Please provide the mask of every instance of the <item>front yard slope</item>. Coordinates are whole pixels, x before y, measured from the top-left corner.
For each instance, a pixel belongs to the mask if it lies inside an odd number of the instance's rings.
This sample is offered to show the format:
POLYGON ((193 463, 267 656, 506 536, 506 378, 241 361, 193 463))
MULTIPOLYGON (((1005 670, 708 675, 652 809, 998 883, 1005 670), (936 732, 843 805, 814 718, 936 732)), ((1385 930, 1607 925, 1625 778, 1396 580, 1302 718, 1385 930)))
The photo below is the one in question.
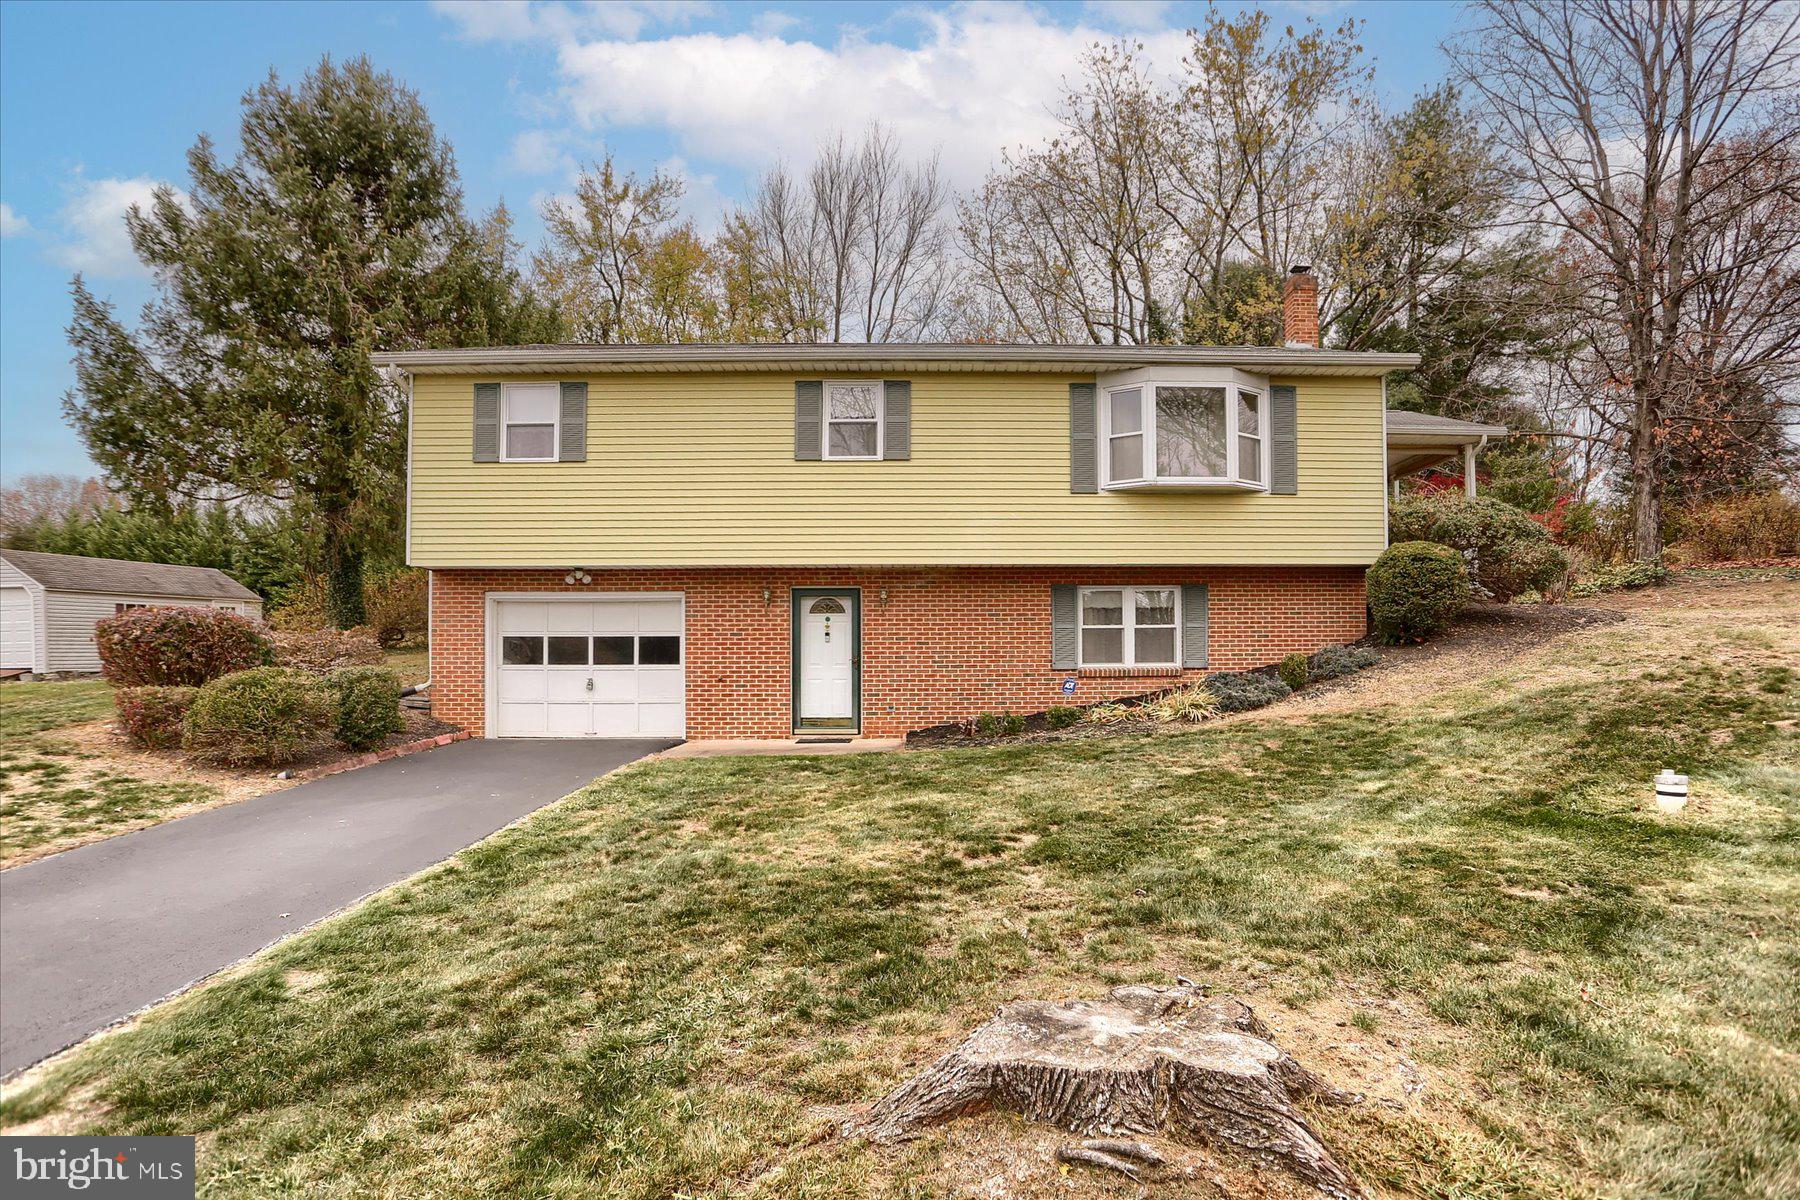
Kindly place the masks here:
MULTIPOLYGON (((1041 1131, 995 1116, 949 1125, 898 1151, 821 1136, 832 1121, 923 1066, 1008 999, 1096 995, 1112 984, 1187 976, 1250 999, 1300 1061, 1368 1102, 1310 1113, 1343 1163, 1380 1195, 1782 1197, 1800 1192, 1800 1038, 1791 986, 1800 975, 1794 722, 1800 709, 1800 586, 1775 583, 1720 592, 1676 589, 1634 606, 1622 624, 1576 630, 1538 649, 1391 705, 1365 686, 1360 707, 1239 721, 1188 733, 961 751, 665 762, 627 770, 9 1087, 3 1117, 21 1132, 200 1133, 203 1195, 908 1196, 1117 1194, 1121 1181, 1059 1173, 1041 1131), (1678 817, 1655 812, 1649 780, 1665 765, 1693 776, 1695 802, 1678 817)), ((1222 1156, 1211 1170, 1157 1194, 1208 1196, 1288 1186, 1222 1156)))

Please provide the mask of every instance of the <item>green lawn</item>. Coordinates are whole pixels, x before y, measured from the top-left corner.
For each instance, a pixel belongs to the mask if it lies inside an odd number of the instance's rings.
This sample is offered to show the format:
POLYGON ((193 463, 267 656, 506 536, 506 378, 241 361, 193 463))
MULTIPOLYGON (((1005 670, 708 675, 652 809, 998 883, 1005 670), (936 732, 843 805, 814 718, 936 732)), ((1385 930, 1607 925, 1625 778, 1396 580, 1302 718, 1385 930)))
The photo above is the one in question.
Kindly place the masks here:
POLYGON ((0 685, 0 866, 9 866, 61 849, 153 823, 216 796, 213 787, 191 781, 151 779, 111 766, 103 753, 56 734, 60 729, 112 716, 112 685, 98 680, 0 685))
POLYGON ((11 738, 73 724, 89 722, 110 716, 113 712, 111 683, 96 679, 66 682, 0 683, 0 738, 11 738))
MULTIPOLYGON (((1163 736, 859 757, 677 761, 629 769, 277 949, 9 1091, 3 1117, 41 1130, 200 1135, 203 1195, 624 1197, 967 1196, 1009 1164, 1044 1158, 1030 1131, 1002 1117, 961 1122, 893 1152, 817 1137, 841 1106, 873 1098, 1013 997, 1088 995, 1121 981, 1191 976, 1247 996, 1306 1063, 1377 1100, 1313 1114, 1344 1161, 1379 1193, 1430 1197, 1791 1196, 1800 1190, 1800 1049, 1796 715, 1800 586, 1664 592, 1623 624, 1590 629, 1468 675, 1431 699, 1287 721, 1274 716, 1163 736), (1648 780, 1667 764, 1695 777, 1695 805, 1677 818, 1655 813, 1648 780)), ((1005 1195, 1135 1195, 1125 1184, 1049 1165, 1005 1195)), ((1284 1185, 1221 1159, 1234 1195, 1284 1185)), ((1202 1178, 1150 1194, 1218 1196, 1202 1178)))

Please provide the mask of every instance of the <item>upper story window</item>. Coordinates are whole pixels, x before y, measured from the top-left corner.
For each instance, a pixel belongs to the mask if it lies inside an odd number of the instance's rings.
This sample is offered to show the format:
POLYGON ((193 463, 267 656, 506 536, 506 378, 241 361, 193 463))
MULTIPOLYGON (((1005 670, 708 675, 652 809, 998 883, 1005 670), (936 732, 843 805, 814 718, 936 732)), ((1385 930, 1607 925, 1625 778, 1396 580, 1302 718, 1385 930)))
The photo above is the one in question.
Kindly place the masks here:
POLYGON ((882 436, 884 389, 881 381, 827 382, 825 386, 825 418, 824 459, 878 459, 882 457, 882 436))
POLYGON ((1264 433, 1265 391, 1230 378, 1217 383, 1179 382, 1141 382, 1107 389, 1101 411, 1103 486, 1118 490, 1161 487, 1263 490, 1268 485, 1267 442, 1264 433))
POLYGON ((501 441, 503 461, 557 461, 559 446, 559 385, 552 384, 506 384, 503 389, 501 409, 501 441))

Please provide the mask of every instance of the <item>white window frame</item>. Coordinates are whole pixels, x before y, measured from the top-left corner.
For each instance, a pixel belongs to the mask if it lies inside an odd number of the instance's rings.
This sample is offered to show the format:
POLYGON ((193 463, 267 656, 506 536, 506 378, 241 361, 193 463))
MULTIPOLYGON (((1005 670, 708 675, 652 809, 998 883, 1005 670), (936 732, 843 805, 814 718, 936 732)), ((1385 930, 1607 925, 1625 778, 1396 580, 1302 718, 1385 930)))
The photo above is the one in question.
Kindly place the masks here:
POLYGON ((851 380, 827 381, 824 385, 822 402, 821 457, 826 460, 841 461, 875 461, 884 458, 885 440, 885 388, 881 380, 851 380), (831 453, 831 428, 833 424, 869 424, 867 420, 861 418, 832 420, 831 411, 832 389, 851 386, 859 387, 874 386, 876 398, 875 415, 873 421, 875 428, 874 453, 867 455, 840 455, 831 453))
POLYGON ((561 402, 559 385, 555 383, 508 383, 502 385, 499 418, 499 460, 505 462, 555 462, 560 460, 561 426, 561 402), (550 388, 556 400, 551 423, 552 441, 550 453, 547 457, 515 457, 507 453, 507 430, 512 425, 538 426, 545 423, 540 421, 524 421, 514 422, 509 419, 510 409, 510 399, 515 389, 546 387, 550 388))
POLYGON ((1269 386, 1260 380, 1235 372, 1222 372, 1193 377, 1175 377, 1165 374, 1110 383, 1103 388, 1099 416, 1099 469, 1103 490, 1127 490, 1160 488, 1235 490, 1268 492, 1271 466, 1269 428, 1269 386), (1157 460, 1158 390, 1162 388, 1212 388, 1222 390, 1225 402, 1225 473, 1217 476, 1166 476, 1155 473, 1157 460), (1114 436, 1111 425, 1113 395, 1134 390, 1140 391, 1144 454, 1140 475, 1129 477, 1112 476, 1111 445, 1114 436), (1239 391, 1256 395, 1260 433, 1253 435, 1258 441, 1260 480, 1244 479, 1239 463, 1239 429, 1237 402, 1239 391))
MULTIPOLYGON (((1091 585, 1078 588, 1076 618, 1077 669, 1093 668, 1148 667, 1179 668, 1183 661, 1183 629, 1182 588, 1174 585, 1145 584, 1141 585, 1091 585), (1174 600, 1173 638, 1173 657, 1172 661, 1142 662, 1136 661, 1136 593, 1151 590, 1169 591, 1174 600), (1122 662, 1090 662, 1086 659, 1083 632, 1089 628, 1121 629, 1121 644, 1122 662), (1121 626, 1088 626, 1084 618, 1087 596, 1093 592, 1114 591, 1121 593, 1121 626)), ((1159 629, 1171 626, 1154 625, 1145 628, 1159 629)))
POLYGON ((1264 488, 1268 486, 1269 455, 1267 450, 1269 421, 1268 404, 1266 391, 1240 385, 1230 392, 1230 426, 1234 427, 1234 438, 1231 448, 1233 474, 1242 483, 1255 484, 1264 488), (1252 434, 1245 433, 1236 428, 1240 393, 1248 393, 1256 397, 1257 432, 1252 434), (1247 438, 1257 443, 1258 477, 1255 481, 1244 478, 1241 466, 1241 441, 1247 438))

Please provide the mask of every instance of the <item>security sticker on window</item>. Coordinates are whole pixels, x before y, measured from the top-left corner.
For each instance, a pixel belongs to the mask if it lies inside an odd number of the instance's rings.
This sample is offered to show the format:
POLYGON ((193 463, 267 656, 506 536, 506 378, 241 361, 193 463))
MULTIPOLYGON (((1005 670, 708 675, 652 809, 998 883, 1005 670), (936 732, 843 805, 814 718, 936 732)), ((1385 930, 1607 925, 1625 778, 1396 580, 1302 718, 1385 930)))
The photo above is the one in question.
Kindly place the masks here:
POLYGON ((187 1136, 124 1137, 34 1136, 0 1136, 0 1194, 21 1200, 43 1197, 133 1198, 137 1200, 191 1200, 195 1195, 195 1137, 187 1136))

